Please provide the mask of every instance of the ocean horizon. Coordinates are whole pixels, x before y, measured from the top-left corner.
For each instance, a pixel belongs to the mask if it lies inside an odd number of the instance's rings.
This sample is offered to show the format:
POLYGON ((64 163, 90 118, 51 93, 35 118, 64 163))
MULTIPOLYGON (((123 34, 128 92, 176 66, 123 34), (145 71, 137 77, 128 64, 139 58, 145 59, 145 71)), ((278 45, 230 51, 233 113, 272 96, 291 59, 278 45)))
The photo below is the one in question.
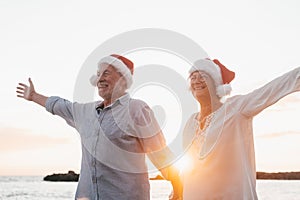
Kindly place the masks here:
MULTIPOLYGON (((76 189, 77 185, 77 182, 55 182, 43 181, 43 176, 0 176, 0 200, 28 200, 26 199, 34 200, 65 200, 74 199, 76 189)), ((259 199, 266 200, 281 200, 285 199, 292 200, 300 200, 300 180, 257 180, 257 191, 259 199)), ((151 190, 151 200, 167 200, 169 195, 171 191, 171 186, 169 182, 164 180, 150 180, 151 190)))

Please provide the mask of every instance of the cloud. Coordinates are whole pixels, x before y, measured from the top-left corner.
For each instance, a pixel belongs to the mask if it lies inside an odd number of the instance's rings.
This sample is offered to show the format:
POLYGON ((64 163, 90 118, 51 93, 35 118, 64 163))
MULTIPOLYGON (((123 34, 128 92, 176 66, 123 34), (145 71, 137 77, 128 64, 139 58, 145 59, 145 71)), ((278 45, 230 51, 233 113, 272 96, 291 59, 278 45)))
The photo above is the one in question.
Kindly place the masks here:
POLYGON ((256 136, 256 138, 260 138, 265 139, 274 138, 281 137, 289 135, 300 135, 300 132, 294 131, 287 131, 285 132, 271 133, 259 135, 260 136, 256 136))
POLYGON ((31 132, 30 130, 9 127, 5 128, 0 128, 0 152, 15 151, 29 150, 36 149, 40 149, 52 147, 59 145, 69 144, 70 142, 71 141, 67 138, 50 137, 49 135, 45 135, 41 133, 40 135, 29 133, 31 132))

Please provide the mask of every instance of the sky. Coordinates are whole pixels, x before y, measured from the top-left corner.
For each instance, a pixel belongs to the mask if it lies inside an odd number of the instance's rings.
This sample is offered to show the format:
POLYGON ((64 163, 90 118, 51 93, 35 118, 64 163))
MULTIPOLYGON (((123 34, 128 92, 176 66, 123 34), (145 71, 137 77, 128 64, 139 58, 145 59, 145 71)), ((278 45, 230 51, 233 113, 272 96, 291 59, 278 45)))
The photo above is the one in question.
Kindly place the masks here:
MULTIPOLYGON (((72 101, 74 97, 74 89, 78 75, 87 59, 97 47, 113 37, 129 31, 145 28, 165 29, 184 35, 202 47, 211 58, 217 58, 237 74, 232 84, 233 91, 231 95, 245 94, 265 84, 275 78, 299 66, 300 38, 300 2, 296 0, 258 0, 198 1, 170 1, 140 1, 136 0, 120 1, 46 0, 42 1, 0 0, 0 65, 1 83, 0 145, 0 175, 42 175, 73 170, 79 173, 81 153, 79 135, 61 119, 46 112, 44 108, 16 97, 16 87, 19 82, 27 82, 28 77, 32 78, 37 91, 48 96, 54 95, 63 97, 72 101)), ((300 131, 299 118, 300 110, 300 95, 296 93, 284 98, 255 117, 254 122, 254 136, 256 155, 257 171, 300 171, 300 131)), ((172 141, 178 125, 183 123, 179 113, 184 111, 185 105, 167 88, 160 85, 148 84, 133 93, 132 96, 143 99, 150 105, 158 116, 163 118, 162 126, 168 142, 172 141)), ((135 61, 136 67, 153 63, 169 66, 186 80, 189 67, 176 56, 156 50, 134 52, 128 56, 135 61)))

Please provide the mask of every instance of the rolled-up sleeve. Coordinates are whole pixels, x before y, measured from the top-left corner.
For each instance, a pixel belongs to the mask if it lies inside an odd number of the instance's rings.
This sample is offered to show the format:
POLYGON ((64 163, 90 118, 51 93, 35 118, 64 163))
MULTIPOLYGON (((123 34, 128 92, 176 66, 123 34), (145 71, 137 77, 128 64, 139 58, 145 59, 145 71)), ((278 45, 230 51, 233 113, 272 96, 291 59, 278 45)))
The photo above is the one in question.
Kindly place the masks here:
POLYGON ((140 140, 143 145, 145 152, 157 151, 165 147, 166 145, 165 139, 163 134, 151 108, 145 103, 141 101, 139 101, 136 106, 134 110, 135 110, 135 113, 133 117, 133 121, 135 134, 140 140))
POLYGON ((47 111, 53 114, 53 115, 57 115, 63 118, 70 126, 75 127, 74 119, 73 114, 73 103, 65 99, 56 96, 52 96, 47 99, 45 107, 47 111))
MULTIPOLYGON (((154 165, 160 170, 170 165, 174 159, 174 155, 172 151, 167 146, 165 138, 155 117, 153 112, 149 106, 145 103, 141 101, 139 107, 135 111, 135 115, 134 119, 135 125, 135 129, 145 152, 154 165)), ((167 176, 164 172, 164 177, 167 178, 167 176)))

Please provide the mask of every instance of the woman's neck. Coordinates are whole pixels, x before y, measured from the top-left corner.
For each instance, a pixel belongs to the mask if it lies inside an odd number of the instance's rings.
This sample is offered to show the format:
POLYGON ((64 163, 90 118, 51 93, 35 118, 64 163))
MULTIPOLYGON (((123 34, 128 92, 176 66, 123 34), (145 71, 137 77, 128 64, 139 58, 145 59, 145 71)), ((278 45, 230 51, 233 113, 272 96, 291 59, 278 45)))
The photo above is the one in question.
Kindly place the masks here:
POLYGON ((198 116, 198 118, 200 129, 204 129, 209 125, 206 125, 210 123, 210 119, 208 119, 210 115, 217 110, 223 105, 219 100, 218 102, 203 104, 200 103, 201 111, 198 116), (207 121, 208 120, 208 123, 207 121))
POLYGON ((200 103, 201 111, 201 117, 202 119, 206 117, 212 113, 220 108, 223 104, 218 100, 219 101, 205 102, 198 102, 200 103))

